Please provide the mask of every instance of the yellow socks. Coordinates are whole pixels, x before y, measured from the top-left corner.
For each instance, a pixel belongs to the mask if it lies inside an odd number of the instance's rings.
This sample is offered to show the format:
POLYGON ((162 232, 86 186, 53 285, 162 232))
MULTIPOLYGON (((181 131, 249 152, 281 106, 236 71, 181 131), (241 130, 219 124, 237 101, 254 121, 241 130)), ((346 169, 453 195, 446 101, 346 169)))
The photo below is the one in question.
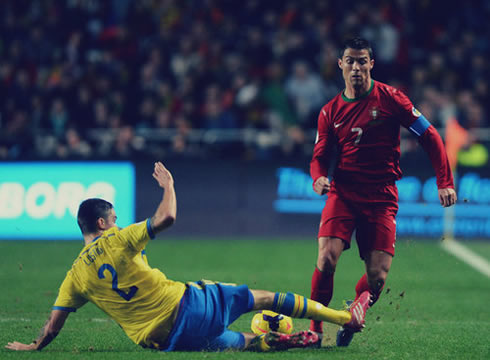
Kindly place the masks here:
POLYGON ((286 293, 278 293, 275 294, 273 305, 271 310, 276 312, 296 318, 306 318, 319 321, 325 321, 339 325, 343 325, 351 320, 351 313, 345 310, 333 310, 317 302, 299 295, 290 292, 286 293))

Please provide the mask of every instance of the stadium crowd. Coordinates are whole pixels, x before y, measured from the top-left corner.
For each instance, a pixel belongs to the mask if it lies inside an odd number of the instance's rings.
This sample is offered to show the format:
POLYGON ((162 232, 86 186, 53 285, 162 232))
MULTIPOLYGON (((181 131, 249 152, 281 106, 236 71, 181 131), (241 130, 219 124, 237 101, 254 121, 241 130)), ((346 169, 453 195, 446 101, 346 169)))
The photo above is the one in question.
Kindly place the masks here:
POLYGON ((444 128, 448 119, 455 118, 464 129, 490 127, 489 67, 488 63, 490 2, 483 0, 456 2, 414 0, 380 1, 355 1, 165 0, 75 0, 59 1, 37 0, 3 0, 0 13, 0 159, 126 158, 148 154, 163 155, 200 156, 205 153, 195 134, 217 130, 217 138, 229 136, 236 130, 251 131, 253 139, 219 150, 251 157, 303 154, 310 156, 317 115, 321 107, 342 89, 343 83, 337 64, 338 49, 343 39, 358 34, 373 42, 376 62, 373 78, 401 88, 436 127, 444 128))

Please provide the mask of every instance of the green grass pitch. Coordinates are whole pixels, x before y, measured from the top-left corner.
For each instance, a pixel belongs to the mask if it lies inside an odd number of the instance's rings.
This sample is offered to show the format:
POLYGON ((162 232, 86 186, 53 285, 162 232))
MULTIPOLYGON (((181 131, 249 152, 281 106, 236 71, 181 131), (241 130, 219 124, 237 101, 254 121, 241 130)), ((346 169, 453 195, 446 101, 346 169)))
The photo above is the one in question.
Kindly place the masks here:
MULTIPOLYGON (((438 359, 490 359, 490 280, 448 254, 436 242, 400 241, 387 284, 380 300, 368 313, 366 329, 355 337, 349 348, 332 347, 336 326, 327 326, 325 347, 314 350, 291 350, 285 353, 270 353, 266 354, 230 352, 218 353, 162 353, 142 349, 132 343, 118 326, 93 305, 89 304, 70 316, 61 333, 49 346, 39 353, 17 353, 4 349, 6 343, 13 340, 28 342, 36 338, 49 313, 56 296, 58 287, 82 246, 82 242, 25 242, 3 241, 0 245, 0 344, 0 359, 149 359, 153 358, 178 359, 438 359)), ((309 296, 311 276, 316 257, 316 241, 304 239, 276 240, 262 239, 167 239, 163 237, 148 244, 147 254, 151 266, 160 268, 168 277, 175 280, 192 281, 202 278, 226 282, 245 283, 252 288, 280 291, 292 291, 309 296)), ((342 300, 352 298, 354 287, 363 270, 363 264, 358 257, 356 247, 342 255, 335 279, 335 291, 331 307, 341 308, 342 300)), ((231 326, 233 330, 248 331, 252 314, 246 314, 231 326)), ((295 329, 306 329, 309 323, 304 320, 294 320, 295 329)), ((490 243, 481 243, 481 252, 489 254, 490 243)))

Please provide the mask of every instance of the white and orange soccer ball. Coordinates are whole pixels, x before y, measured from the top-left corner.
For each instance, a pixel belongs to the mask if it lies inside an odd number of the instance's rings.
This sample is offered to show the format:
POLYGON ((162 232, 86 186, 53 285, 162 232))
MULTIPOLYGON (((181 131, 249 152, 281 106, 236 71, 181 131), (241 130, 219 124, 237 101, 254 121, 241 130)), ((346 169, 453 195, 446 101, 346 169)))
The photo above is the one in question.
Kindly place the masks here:
POLYGON ((293 322, 291 317, 276 313, 272 311, 267 310, 263 310, 256 313, 253 318, 251 324, 251 329, 255 335, 260 335, 272 331, 288 334, 292 333, 293 329, 293 322))

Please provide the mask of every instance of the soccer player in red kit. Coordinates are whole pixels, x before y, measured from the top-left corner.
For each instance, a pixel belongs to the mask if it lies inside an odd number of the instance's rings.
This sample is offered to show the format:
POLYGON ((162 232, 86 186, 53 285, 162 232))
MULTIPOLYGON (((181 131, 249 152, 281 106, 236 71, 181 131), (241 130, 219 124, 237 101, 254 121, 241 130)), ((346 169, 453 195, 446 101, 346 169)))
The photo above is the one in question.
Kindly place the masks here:
MULTIPOLYGON (((398 208, 398 195, 395 181, 401 178, 402 173, 399 166, 400 152, 400 126, 404 126, 417 137, 419 142, 428 155, 436 174, 439 199, 443 207, 452 206, 456 201, 453 179, 443 142, 435 129, 413 105, 406 95, 395 88, 372 79, 370 72, 374 65, 371 46, 367 40, 355 37, 345 43, 338 61, 345 83, 345 89, 322 108, 318 118, 318 132, 310 167, 314 191, 321 195, 328 193, 326 204, 322 212, 318 236, 318 259, 312 279, 311 298, 326 305, 330 302, 333 292, 333 280, 337 262, 343 250, 350 248, 351 237, 355 229, 361 259, 365 261, 366 271, 355 286, 356 298, 367 289, 371 295, 371 306, 376 302, 383 288, 394 256, 396 224, 395 218, 398 208), (335 146, 337 150, 337 160, 331 183, 328 177, 329 166, 335 146)), ((353 331, 343 327, 337 334, 337 346, 348 346, 353 336, 353 331)), ((322 334, 322 322, 312 321, 309 329, 322 334)))

